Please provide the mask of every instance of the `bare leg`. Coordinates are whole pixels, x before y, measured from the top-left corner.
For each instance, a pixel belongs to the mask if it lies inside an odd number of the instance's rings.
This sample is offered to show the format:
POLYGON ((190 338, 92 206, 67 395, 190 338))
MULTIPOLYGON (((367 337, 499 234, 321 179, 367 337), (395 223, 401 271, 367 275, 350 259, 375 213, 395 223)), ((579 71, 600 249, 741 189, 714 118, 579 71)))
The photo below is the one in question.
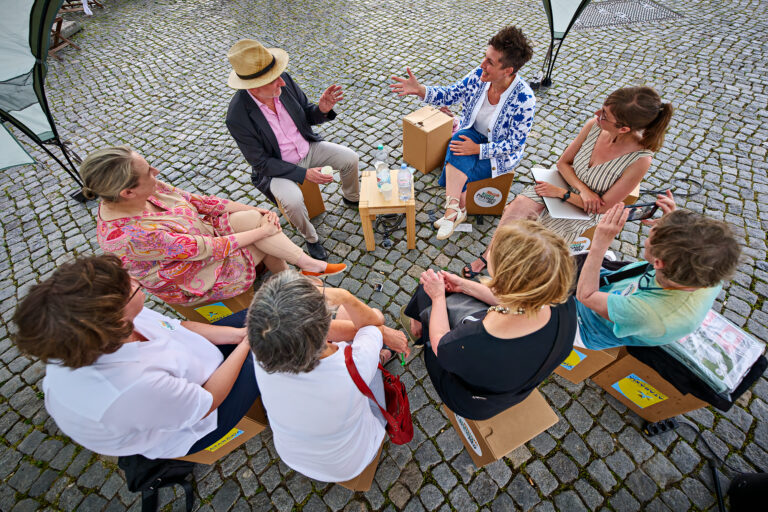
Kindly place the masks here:
POLYGON ((303 270, 314 272, 323 272, 327 266, 327 262, 315 259, 311 257, 305 253, 302 253, 297 262, 296 265, 303 270))
MULTIPOLYGON (((454 166, 450 164, 446 164, 446 195, 449 197, 460 198, 462 194, 462 188, 468 179, 467 175, 462 172, 454 166)), ((444 216, 450 220, 454 220, 459 213, 451 209, 450 211, 446 210, 444 216)))
POLYGON ((422 326, 421 322, 412 318, 410 320, 410 329, 415 339, 417 339, 421 337, 422 333, 422 326))
POLYGON ((285 261, 277 257, 269 255, 265 255, 262 261, 267 268, 272 274, 276 274, 283 271, 289 269, 285 261))
POLYGON ((462 209, 466 209, 466 191, 462 191, 459 200, 460 198, 459 207, 462 209))
MULTIPOLYGON (((525 219, 535 220, 546 206, 536 202, 525 196, 519 195, 505 207, 503 214, 493 235, 491 242, 485 250, 482 256, 487 260, 494 239, 499 228, 504 225, 516 220, 525 219)), ((486 264, 478 258, 468 266, 474 272, 480 272, 485 268, 486 264)))

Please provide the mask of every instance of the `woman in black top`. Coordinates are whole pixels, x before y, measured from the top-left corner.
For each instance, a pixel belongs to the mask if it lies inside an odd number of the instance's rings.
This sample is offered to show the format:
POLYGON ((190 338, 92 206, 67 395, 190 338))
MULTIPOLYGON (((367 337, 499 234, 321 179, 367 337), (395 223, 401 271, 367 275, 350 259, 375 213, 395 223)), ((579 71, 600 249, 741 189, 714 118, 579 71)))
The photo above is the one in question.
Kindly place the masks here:
POLYGON ((478 420, 487 419, 520 402, 564 360, 571 351, 576 330, 576 308, 569 294, 574 278, 574 266, 566 244, 561 238, 534 221, 522 220, 499 228, 493 242, 488 261, 488 271, 491 279, 484 283, 467 280, 446 272, 429 270, 422 273, 419 287, 404 312, 411 320, 411 332, 429 345, 424 351, 425 362, 430 377, 440 397, 453 412, 466 418, 478 420), (491 306, 478 305, 477 311, 456 325, 449 325, 446 297, 452 293, 463 293, 491 306), (421 325, 421 314, 431 305, 431 312, 421 325))

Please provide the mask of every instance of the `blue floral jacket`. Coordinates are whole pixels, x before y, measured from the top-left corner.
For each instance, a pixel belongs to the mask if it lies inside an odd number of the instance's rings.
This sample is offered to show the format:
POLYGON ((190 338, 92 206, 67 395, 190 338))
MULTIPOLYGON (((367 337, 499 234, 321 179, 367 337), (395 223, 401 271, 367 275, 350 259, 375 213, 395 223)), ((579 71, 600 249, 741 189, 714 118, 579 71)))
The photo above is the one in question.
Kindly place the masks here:
MULTIPOLYGON (((491 159, 492 177, 510 172, 516 167, 522 157, 526 140, 532 126, 535 107, 535 96, 526 82, 518 74, 513 82, 502 95, 489 125, 492 127, 488 143, 480 145, 479 159, 491 159)), ((479 81, 483 70, 479 67, 467 75, 459 82, 451 86, 436 86, 426 87, 425 103, 437 106, 447 106, 456 103, 463 103, 463 110, 459 130, 472 127, 490 83, 479 81)))

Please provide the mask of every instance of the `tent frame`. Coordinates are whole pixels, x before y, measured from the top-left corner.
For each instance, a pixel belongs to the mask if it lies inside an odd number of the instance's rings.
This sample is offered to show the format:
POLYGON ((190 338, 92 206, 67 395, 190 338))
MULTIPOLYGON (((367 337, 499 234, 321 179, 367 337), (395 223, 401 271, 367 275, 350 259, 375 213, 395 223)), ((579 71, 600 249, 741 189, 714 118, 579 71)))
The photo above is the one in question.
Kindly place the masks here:
POLYGON ((557 57, 565 39, 575 22, 591 0, 582 0, 573 15, 565 31, 559 37, 555 35, 551 3, 547 0, 543 0, 550 30, 550 34, 551 38, 548 50, 542 68, 542 72, 544 76, 540 84, 541 87, 549 87, 552 83, 551 77, 557 57), (554 48, 557 41, 557 49, 554 48))
MULTIPOLYGON (((50 139, 43 141, 38 135, 17 119, 0 109, 0 121, 10 123, 26 135, 61 167, 82 188, 82 182, 78 174, 76 164, 81 164, 81 159, 72 149, 68 147, 69 143, 61 140, 52 116, 45 91, 45 69, 50 40, 51 27, 63 0, 39 0, 33 3, 33 11, 30 16, 29 37, 30 48, 36 57, 36 61, 33 67, 33 86, 42 110, 46 116, 52 135, 50 139), (56 155, 48 146, 56 146, 64 157, 62 158, 56 155), (45 16, 41 23, 35 23, 36 12, 45 16)), ((80 189, 69 196, 80 202, 86 201, 80 189)))

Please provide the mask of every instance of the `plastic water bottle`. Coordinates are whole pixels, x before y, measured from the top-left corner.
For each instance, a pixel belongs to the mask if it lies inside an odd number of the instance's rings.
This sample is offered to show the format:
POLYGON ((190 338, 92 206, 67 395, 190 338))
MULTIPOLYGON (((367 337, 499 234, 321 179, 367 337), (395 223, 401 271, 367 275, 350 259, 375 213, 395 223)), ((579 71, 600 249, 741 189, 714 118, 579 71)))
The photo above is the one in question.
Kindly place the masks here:
POLYGON ((398 191, 399 199, 402 201, 408 201, 411 197, 411 193, 413 176, 406 163, 402 163, 397 175, 398 191))
POLYGON ((377 175, 377 184, 380 189, 383 183, 390 183, 390 177, 388 159, 388 153, 382 144, 379 144, 377 148, 373 153, 373 165, 377 175))

